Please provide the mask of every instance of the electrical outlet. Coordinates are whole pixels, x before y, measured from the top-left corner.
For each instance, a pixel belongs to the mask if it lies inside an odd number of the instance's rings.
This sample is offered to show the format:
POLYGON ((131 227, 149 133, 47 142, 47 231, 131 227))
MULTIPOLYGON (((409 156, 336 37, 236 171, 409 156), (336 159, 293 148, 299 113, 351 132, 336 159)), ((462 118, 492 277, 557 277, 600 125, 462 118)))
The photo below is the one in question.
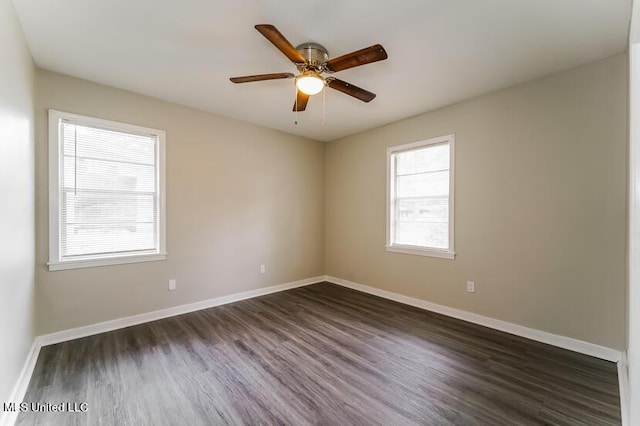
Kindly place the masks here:
POLYGON ((467 292, 474 293, 475 291, 475 285, 474 281, 467 281, 467 292))
POLYGON ((262 264, 260 266, 259 272, 260 270, 260 274, 264 274, 266 270, 265 266, 266 265, 262 264))
POLYGON ((171 291, 175 290, 177 286, 176 281, 176 279, 171 279, 169 280, 168 289, 171 291))

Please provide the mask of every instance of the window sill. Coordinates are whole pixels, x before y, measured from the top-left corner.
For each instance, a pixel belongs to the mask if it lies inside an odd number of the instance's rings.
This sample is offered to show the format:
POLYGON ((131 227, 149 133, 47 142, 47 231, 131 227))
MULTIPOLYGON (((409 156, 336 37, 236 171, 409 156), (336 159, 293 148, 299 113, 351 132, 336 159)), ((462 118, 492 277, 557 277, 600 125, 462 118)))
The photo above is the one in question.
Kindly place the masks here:
POLYGON ((156 254, 149 254, 120 257, 74 260, 58 262, 50 262, 47 264, 50 271, 55 271, 71 269, 87 268, 104 266, 126 264, 143 262, 158 261, 166 260, 166 253, 156 254))
POLYGON ((453 260, 455 257, 455 252, 446 250, 441 250, 422 248, 415 246, 406 246, 395 245, 391 246, 386 246, 386 250, 390 252, 431 257, 441 258, 453 260))

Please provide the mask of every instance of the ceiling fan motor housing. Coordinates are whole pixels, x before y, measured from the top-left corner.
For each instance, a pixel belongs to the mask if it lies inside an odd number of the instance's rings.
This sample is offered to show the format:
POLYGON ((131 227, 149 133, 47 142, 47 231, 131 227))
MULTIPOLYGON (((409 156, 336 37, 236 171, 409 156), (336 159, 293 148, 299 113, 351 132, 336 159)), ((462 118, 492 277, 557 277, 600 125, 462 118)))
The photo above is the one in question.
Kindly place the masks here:
POLYGON ((329 58, 327 50, 321 45, 316 43, 304 43, 296 47, 296 50, 305 58, 307 67, 305 68, 313 68, 320 71, 321 66, 328 61, 329 58))

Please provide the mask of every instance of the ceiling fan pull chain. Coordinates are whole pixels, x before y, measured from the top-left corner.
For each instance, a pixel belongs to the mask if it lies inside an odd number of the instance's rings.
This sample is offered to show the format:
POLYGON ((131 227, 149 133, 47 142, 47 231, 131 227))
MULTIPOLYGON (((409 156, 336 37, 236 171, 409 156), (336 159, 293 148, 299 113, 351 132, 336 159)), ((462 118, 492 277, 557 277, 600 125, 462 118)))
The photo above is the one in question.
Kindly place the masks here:
POLYGON ((298 90, 296 85, 294 84, 295 102, 295 115, 294 124, 297 125, 298 125, 298 90))
POLYGON ((321 126, 324 127, 326 126, 326 87, 327 86, 323 87, 323 113, 321 126))

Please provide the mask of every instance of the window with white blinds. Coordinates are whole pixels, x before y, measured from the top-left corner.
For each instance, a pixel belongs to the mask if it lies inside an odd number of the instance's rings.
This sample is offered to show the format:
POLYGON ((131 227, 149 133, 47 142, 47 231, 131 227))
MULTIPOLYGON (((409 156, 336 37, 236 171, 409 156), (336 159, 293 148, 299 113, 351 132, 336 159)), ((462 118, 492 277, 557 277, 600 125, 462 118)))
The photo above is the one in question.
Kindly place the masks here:
POLYGON ((454 135, 448 135, 439 138, 388 148, 387 152, 388 172, 388 203, 387 250, 392 251, 453 259, 455 255, 453 244, 453 185, 454 135))
POLYGON ((49 110, 50 140, 50 270, 97 266, 155 260, 162 260, 166 257, 164 245, 164 131, 49 110))

